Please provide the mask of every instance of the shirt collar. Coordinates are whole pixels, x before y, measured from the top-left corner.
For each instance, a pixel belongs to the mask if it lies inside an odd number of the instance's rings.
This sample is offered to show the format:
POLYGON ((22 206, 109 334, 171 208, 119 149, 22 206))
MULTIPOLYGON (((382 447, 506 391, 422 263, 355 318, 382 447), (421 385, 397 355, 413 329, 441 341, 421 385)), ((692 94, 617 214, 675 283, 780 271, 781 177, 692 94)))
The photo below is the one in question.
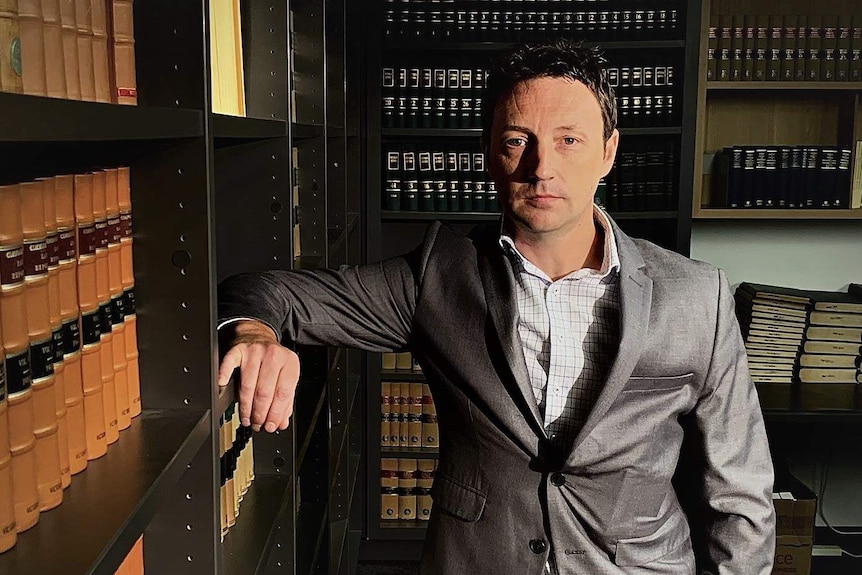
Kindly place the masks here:
MULTIPOLYGON (((607 214, 600 208, 594 204, 593 207, 594 221, 600 226, 604 233, 603 259, 600 270, 594 273, 603 279, 614 272, 618 272, 620 268, 619 254, 614 231, 607 214)), ((501 229, 499 243, 505 252, 516 255, 521 264, 533 268, 534 264, 524 257, 517 248, 512 237, 506 233, 501 222, 501 229)), ((578 269, 575 273, 582 271, 578 269)))

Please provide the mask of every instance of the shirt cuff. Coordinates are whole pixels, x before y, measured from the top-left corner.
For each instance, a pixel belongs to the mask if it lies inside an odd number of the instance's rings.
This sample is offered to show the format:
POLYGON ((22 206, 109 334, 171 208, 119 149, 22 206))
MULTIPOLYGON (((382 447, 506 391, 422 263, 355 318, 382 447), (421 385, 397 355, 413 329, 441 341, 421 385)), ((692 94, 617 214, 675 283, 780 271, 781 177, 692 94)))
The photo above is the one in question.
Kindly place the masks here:
POLYGON ((230 324, 242 321, 253 321, 264 325, 271 329, 277 341, 281 341, 280 335, 276 329, 268 323, 256 318, 248 317, 236 317, 221 321, 217 326, 217 331, 230 324))

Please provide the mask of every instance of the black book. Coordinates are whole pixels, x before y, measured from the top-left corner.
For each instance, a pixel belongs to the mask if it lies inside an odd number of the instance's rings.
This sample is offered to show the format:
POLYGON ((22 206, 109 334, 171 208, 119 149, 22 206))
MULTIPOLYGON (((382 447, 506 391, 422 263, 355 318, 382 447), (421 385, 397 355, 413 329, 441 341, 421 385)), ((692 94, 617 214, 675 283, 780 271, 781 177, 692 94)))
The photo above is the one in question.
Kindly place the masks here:
POLYGON ((763 147, 757 147, 755 150, 755 156, 754 181, 752 187, 752 199, 753 207, 758 208, 765 207, 766 203, 767 187, 767 160, 768 158, 767 149, 763 147))
POLYGON ((422 68, 420 74, 420 119, 419 123, 420 127, 427 128, 432 127, 432 120, 434 104, 433 101, 433 70, 430 68, 422 68))
POLYGON ((843 209, 850 208, 851 180, 851 160, 852 154, 850 148, 844 148, 839 151, 836 179, 836 184, 834 188, 833 203, 833 207, 843 209))
POLYGON ((823 81, 836 81, 836 59, 838 47, 838 17, 834 15, 824 15, 822 19, 823 24, 822 33, 822 50, 821 69, 820 74, 823 81))
POLYGON ((759 15, 755 16, 756 28, 755 56, 754 75, 754 81, 765 81, 767 78, 768 44, 769 34, 768 17, 765 15, 759 15))
POLYGON ((850 46, 849 79, 852 82, 862 82, 862 15, 855 14, 852 18, 851 37, 850 46))
POLYGON ((434 151, 432 154, 432 172, 434 192, 434 211, 444 212, 448 210, 448 183, 447 178, 445 153, 441 151, 434 151))
POLYGON ((421 74, 419 68, 409 68, 408 73, 406 122, 406 126, 410 128, 414 128, 418 127, 419 121, 420 95, 420 78, 421 74))
POLYGON ((848 290, 849 295, 858 300, 862 302, 862 283, 850 283, 848 290))
POLYGON ((447 111, 446 126, 449 128, 458 128, 460 117, 460 109, 461 103, 459 87, 460 87, 460 70, 456 69, 447 69, 447 111))
POLYGON ((744 28, 743 58, 742 67, 742 81, 750 81, 754 79, 754 74, 756 47, 757 31, 755 23, 755 16, 747 14, 743 16, 744 28))
POLYGON ((488 179, 486 182, 487 195, 486 193, 486 208, 488 212, 499 213, 501 210, 496 184, 492 179, 488 179))
POLYGON ((822 35, 821 18, 814 16, 809 16, 809 23, 807 43, 808 56, 805 65, 806 80, 811 81, 818 81, 822 80, 821 73, 822 41, 822 35))
POLYGON ((455 151, 448 151, 446 154, 446 168, 448 187, 448 211, 455 212, 461 211, 460 207, 461 193, 461 188, 458 165, 458 153, 455 151))
POLYGON ((742 191, 741 196, 743 208, 751 208, 755 206, 755 202, 757 181, 756 175, 757 157, 757 148, 753 147, 743 147, 743 162, 741 184, 742 182, 742 191))
POLYGON ((474 211, 473 206, 473 187, 472 160, 470 152, 458 152, 458 159, 459 178, 461 182, 460 207, 460 211, 465 212, 470 212, 474 211))
POLYGON ((427 19, 427 23, 425 37, 430 40, 439 41, 441 37, 443 28, 443 14, 441 10, 432 10, 428 12, 427 19))
POLYGON ((794 147, 791 151, 790 184, 788 191, 788 208, 803 208, 805 201, 804 197, 805 191, 805 163, 806 159, 805 149, 800 147, 794 147))
POLYGON ((456 12, 449 10, 445 10, 442 15, 442 27, 440 35, 440 39, 443 41, 451 41, 455 39, 457 31, 456 16, 456 12))
POLYGON ((432 169, 431 152, 423 147, 417 149, 417 159, 419 194, 419 211, 433 211, 435 204, 435 196, 434 175, 432 169))
POLYGON ((789 207, 788 197, 791 187, 791 170, 792 148, 785 146, 779 147, 778 158, 778 170, 776 190, 774 197, 775 208, 785 208, 789 207))
POLYGON ((730 81, 738 81, 742 80, 742 75, 745 31, 743 15, 739 14, 731 15, 732 29, 731 35, 730 72, 730 81))
POLYGON ((408 87, 408 72, 407 68, 397 68, 397 84, 395 112, 396 120, 396 127, 405 127, 407 123, 406 119, 407 115, 408 87))
POLYGON ((723 81, 730 81, 731 71, 732 39, 732 23, 730 15, 719 15, 718 20, 717 33, 718 37, 717 42, 716 73, 716 80, 723 81))
POLYGON ((387 144, 384 146, 385 162, 385 174, 384 209, 389 210, 400 210, 402 202, 402 184, 401 161, 401 150, 399 145, 395 144, 387 144))
POLYGON ((835 190, 837 186, 837 172, 839 160, 839 150, 834 148, 824 147, 820 149, 818 162, 819 182, 816 188, 815 207, 826 208, 832 207, 835 200, 835 190))
POLYGON ((852 20, 850 15, 839 15, 836 63, 836 80, 843 82, 849 81, 850 77, 850 65, 852 26, 852 20))
POLYGON ((460 69, 459 96, 460 100, 459 111, 459 119, 458 126, 461 128, 470 128, 473 121, 473 103, 472 82, 473 74, 472 69, 460 69))
POLYGON ((485 71, 481 68, 476 68, 473 70, 472 89, 473 98, 472 107, 472 116, 471 127, 479 129, 482 125, 482 99, 484 94, 485 84, 485 71))
POLYGON ((766 80, 775 81, 780 80, 781 68, 782 45, 783 31, 783 20, 781 15, 770 15, 768 18, 768 24, 769 28, 768 49, 769 56, 767 68, 766 80))
POLYGON ((432 125, 436 128, 444 128, 446 123, 447 106, 446 89, 446 69, 433 69, 433 84, 432 88, 433 110, 432 125))
POLYGON ((484 154, 480 152, 474 152, 472 155, 472 168, 473 200, 472 205, 473 211, 479 212, 483 212, 487 211, 485 180, 486 175, 485 170, 484 154))
POLYGON ((405 143, 402 147, 402 210, 415 211, 419 210, 419 183, 418 178, 416 150, 414 145, 405 143))
POLYGON ((382 83, 381 88, 382 110, 382 126, 388 128, 396 127, 396 117, 395 119, 396 103, 395 69, 390 67, 382 68, 382 83))
POLYGON ((734 208, 740 208, 744 206, 743 195, 743 187, 742 183, 744 160, 744 155, 742 147, 731 147, 724 150, 729 159, 728 164, 727 187, 727 207, 734 208))
MULTIPOLYGON (((793 81, 797 65, 795 59, 797 51, 797 17, 785 15, 783 20, 784 24, 784 35, 782 41, 782 59, 780 69, 780 81, 793 81)), ((804 43, 804 39, 799 40, 804 43)))
POLYGON ((818 192, 820 185, 820 148, 811 146, 804 149, 803 153, 803 157, 805 177, 805 181, 804 208, 813 208, 817 206, 818 196, 818 192))
POLYGON ((793 76, 794 81, 803 81, 806 79, 805 72, 805 63, 807 56, 808 26, 808 15, 802 14, 796 17, 798 22, 796 37, 796 43, 795 68, 793 76))

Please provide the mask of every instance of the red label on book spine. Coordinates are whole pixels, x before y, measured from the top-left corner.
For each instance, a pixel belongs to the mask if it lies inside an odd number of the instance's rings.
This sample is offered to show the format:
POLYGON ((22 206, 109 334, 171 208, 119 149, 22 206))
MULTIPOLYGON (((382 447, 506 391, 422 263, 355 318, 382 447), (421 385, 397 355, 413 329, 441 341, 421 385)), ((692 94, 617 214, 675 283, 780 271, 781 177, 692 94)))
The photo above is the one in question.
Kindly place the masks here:
POLYGON ((126 212, 120 215, 121 222, 122 238, 132 238, 132 217, 130 212, 126 212))
POLYGON ((95 224, 88 224, 78 228, 78 243, 81 256, 95 255, 97 245, 96 230, 95 224))
POLYGON ((58 250, 60 261, 74 261, 76 257, 76 239, 74 230, 68 230, 64 229, 59 231, 58 238, 58 250))
POLYGON ((53 268, 59 265, 60 259, 60 253, 59 234, 55 233, 47 236, 46 241, 48 247, 49 263, 49 267, 53 268))
POLYGON ((19 245, 17 246, 0 248, 0 285, 4 286, 16 284, 24 280, 24 253, 23 246, 19 245))
POLYGON ((24 270, 27 277, 42 275, 46 274, 48 270, 49 258, 48 246, 45 239, 34 240, 24 242, 24 270))
POLYGON ((95 244, 97 250, 107 249, 109 242, 109 229, 107 220, 97 220, 95 224, 95 244))
POLYGON ((122 222, 120 216, 118 215, 108 219, 108 236, 109 244, 119 244, 123 236, 122 222))

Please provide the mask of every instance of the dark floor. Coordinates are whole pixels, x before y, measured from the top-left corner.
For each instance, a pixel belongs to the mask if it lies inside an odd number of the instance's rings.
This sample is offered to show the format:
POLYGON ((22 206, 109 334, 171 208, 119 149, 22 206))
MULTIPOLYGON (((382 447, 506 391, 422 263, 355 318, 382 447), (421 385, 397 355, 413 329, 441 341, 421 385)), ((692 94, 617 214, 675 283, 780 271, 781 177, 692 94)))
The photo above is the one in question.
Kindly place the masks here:
POLYGON ((356 575, 419 575, 419 562, 360 562, 357 568, 356 575))

